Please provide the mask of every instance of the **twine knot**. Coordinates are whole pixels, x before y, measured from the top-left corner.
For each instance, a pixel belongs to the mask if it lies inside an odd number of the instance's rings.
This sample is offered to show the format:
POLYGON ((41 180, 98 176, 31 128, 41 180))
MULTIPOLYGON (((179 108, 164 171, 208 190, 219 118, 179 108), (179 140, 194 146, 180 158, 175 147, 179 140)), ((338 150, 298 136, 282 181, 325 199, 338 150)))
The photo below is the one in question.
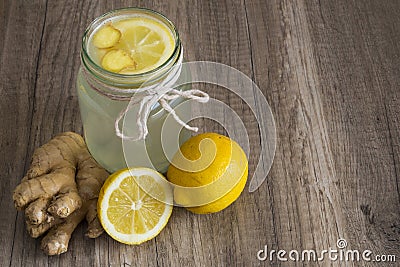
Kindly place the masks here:
POLYGON ((170 71, 166 78, 161 82, 155 85, 138 88, 135 92, 126 108, 119 115, 115 121, 115 132, 117 136, 125 140, 136 141, 145 139, 148 133, 147 120, 151 111, 153 106, 157 103, 167 112, 172 115, 176 122, 188 130, 196 132, 198 131, 198 127, 193 127, 181 120, 169 103, 171 101, 181 97, 194 100, 201 103, 206 103, 209 99, 209 95, 201 90, 194 89, 185 91, 174 89, 174 85, 180 76, 182 65, 182 55, 177 63, 170 71), (139 108, 136 118, 136 123, 138 132, 138 136, 128 136, 123 133, 119 126, 119 123, 124 116, 137 104, 139 108))

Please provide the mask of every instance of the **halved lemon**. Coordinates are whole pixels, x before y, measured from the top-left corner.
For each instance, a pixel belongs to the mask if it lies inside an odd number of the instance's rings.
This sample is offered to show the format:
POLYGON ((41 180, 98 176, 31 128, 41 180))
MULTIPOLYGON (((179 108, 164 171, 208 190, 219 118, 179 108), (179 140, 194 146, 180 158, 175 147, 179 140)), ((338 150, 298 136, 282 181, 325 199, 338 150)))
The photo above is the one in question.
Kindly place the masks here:
POLYGON ((105 182, 99 194, 98 203, 98 215, 101 223, 106 232, 113 238, 118 241, 125 244, 139 244, 149 240, 157 236, 166 225, 172 213, 173 193, 167 181, 160 173, 148 168, 132 168, 130 169, 124 169, 114 173, 105 182))

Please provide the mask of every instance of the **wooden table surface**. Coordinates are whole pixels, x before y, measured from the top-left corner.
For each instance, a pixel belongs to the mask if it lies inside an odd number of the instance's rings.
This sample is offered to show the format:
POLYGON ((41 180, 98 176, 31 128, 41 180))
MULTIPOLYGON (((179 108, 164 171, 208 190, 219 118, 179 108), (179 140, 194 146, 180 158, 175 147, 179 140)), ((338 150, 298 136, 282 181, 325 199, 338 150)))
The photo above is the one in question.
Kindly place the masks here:
MULTIPOLYGON (((256 253, 266 245, 271 249, 298 250, 335 248, 338 238, 346 239, 348 249, 371 250, 374 254, 390 254, 400 256, 400 35, 400 1, 396 0, 308 0, 130 1, 49 1, 1 0, 0 5, 0 142, 1 146, 0 161, 0 214, 1 266, 257 266, 293 266, 388 266, 384 263, 326 261, 322 262, 299 262, 259 261, 256 253), (185 48, 185 59, 216 61, 235 67, 249 76, 258 84, 270 104, 275 117, 278 141, 274 163, 265 183, 254 193, 244 192, 234 205, 217 214, 199 216, 176 207, 167 226, 158 237, 139 246, 122 245, 104 234, 94 241, 84 236, 86 225, 81 225, 73 235, 68 252, 60 256, 47 257, 40 251, 40 241, 30 238, 25 229, 23 213, 16 213, 10 195, 27 168, 34 149, 62 131, 82 132, 75 81, 79 66, 80 40, 86 26, 95 18, 106 11, 125 6, 139 6, 154 9, 164 14, 176 24, 185 48)), ((239 100, 222 90, 207 90, 210 94, 231 105, 246 122, 251 140, 250 175, 254 171, 259 151, 257 126, 249 109, 239 100)), ((199 121, 204 130, 221 131, 220 127, 208 121, 199 121)))

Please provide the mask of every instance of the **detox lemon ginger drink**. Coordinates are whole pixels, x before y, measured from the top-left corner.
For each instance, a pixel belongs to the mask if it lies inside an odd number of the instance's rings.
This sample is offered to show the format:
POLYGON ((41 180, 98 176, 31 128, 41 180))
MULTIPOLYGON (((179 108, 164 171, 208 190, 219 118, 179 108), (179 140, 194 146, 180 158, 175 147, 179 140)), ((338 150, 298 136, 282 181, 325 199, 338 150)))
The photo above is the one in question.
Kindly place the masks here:
MULTIPOLYGON (((120 119, 121 114, 126 110, 131 100, 135 100, 135 91, 145 86, 151 86, 157 91, 157 84, 162 84, 166 77, 171 78, 171 70, 182 62, 182 48, 177 31, 172 23, 162 15, 151 10, 136 8, 129 8, 112 11, 101 16, 89 25, 83 37, 81 57, 82 65, 78 73, 77 86, 81 116, 83 123, 85 139, 90 152, 97 161, 110 172, 118 170, 126 167, 121 135, 116 133, 120 131, 127 136, 140 136, 135 120, 128 121, 120 119)), ((148 134, 144 140, 129 141, 130 159, 137 166, 149 166, 146 154, 157 171, 165 172, 169 164, 162 149, 169 149, 169 141, 161 145, 161 131, 166 135, 180 125, 173 121, 163 125, 168 113, 157 103, 153 104, 147 120, 148 134)), ((190 110, 181 110, 178 115, 184 122, 189 116, 190 110)), ((134 114, 139 112, 139 105, 129 106, 129 113, 134 114)), ((172 108, 181 103, 182 99, 176 99, 168 102, 172 108)), ((180 135, 182 143, 188 138, 188 133, 180 135)), ((185 79, 185 75, 178 71, 179 79, 185 79)), ((176 140, 177 136, 171 136, 171 143, 176 140)))

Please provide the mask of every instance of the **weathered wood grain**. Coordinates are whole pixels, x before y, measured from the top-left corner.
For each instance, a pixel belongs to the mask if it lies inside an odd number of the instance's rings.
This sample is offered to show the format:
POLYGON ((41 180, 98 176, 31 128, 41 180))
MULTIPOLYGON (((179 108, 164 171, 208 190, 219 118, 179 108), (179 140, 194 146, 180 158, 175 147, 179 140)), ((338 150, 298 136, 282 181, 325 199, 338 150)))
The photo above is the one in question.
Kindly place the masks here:
MULTIPOLYGON (((346 238, 351 249, 370 249, 376 254, 392 254, 400 256, 400 193, 399 189, 400 153, 400 1, 263 0, 207 1, 9 1, 0 1, 0 123, 0 174, 0 236, 3 252, 0 256, 0 266, 281 266, 376 266, 372 263, 330 262, 259 262, 256 253, 266 245, 271 249, 335 249, 337 238, 346 238), (82 128, 75 89, 75 79, 79 64, 80 38, 89 22, 106 11, 125 6, 140 6, 158 10, 176 23, 184 45, 186 61, 209 60, 231 65, 253 78, 267 97, 275 116, 278 140, 275 162, 267 180, 259 190, 252 194, 245 191, 233 206, 217 214, 198 216, 179 208, 175 209, 168 225, 158 237, 140 246, 124 246, 104 235, 94 241, 84 237, 86 224, 79 226, 71 241, 69 252, 57 257, 47 257, 39 249, 40 240, 33 240, 26 233, 22 215, 13 210, 11 193, 26 169, 34 149, 59 132, 69 130, 81 132, 82 128)), ((259 149, 258 130, 251 112, 239 98, 223 89, 211 86, 199 85, 217 99, 223 100, 235 109, 245 122, 251 140, 250 175, 254 170, 259 149)), ((209 120, 197 120, 203 130, 224 132, 221 127, 209 120)))
POLYGON ((308 3, 307 8, 310 13, 320 12, 320 16, 312 17, 309 24, 312 28, 312 43, 315 51, 318 75, 322 81, 320 89, 323 95, 327 95, 322 100, 325 112, 330 119, 325 122, 331 139, 331 143, 340 190, 342 194, 342 208, 347 217, 347 232, 353 248, 371 249, 378 254, 390 253, 398 255, 400 246, 399 217, 398 157, 399 137, 399 106, 395 104, 399 97, 400 67, 399 43, 400 39, 399 28, 399 18, 396 14, 400 9, 400 5, 397 1, 387 2, 383 6, 374 1, 355 2, 339 1, 333 4, 329 1, 321 1, 317 3, 308 3), (352 9, 353 13, 349 14, 345 9, 352 9))
POLYGON ((248 13, 255 17, 253 23, 249 22, 249 29, 253 55, 258 55, 253 58, 254 73, 256 81, 265 91, 275 113, 278 135, 278 147, 273 168, 267 183, 269 195, 265 202, 270 202, 273 213, 273 228, 266 232, 274 231, 274 238, 263 241, 268 247, 278 249, 311 249, 320 250, 330 247, 335 247, 336 241, 339 237, 347 237, 344 226, 345 218, 341 209, 337 177, 333 162, 334 158, 330 148, 329 136, 325 125, 326 119, 323 109, 319 87, 319 78, 316 73, 315 58, 309 31, 305 7, 303 1, 275 2, 268 7, 261 1, 249 7, 248 13), (268 35, 261 34, 268 31, 268 35))
POLYGON ((30 131, 33 120, 32 114, 36 108, 34 99, 36 92, 38 62, 42 33, 43 35, 44 16, 46 12, 46 6, 43 1, 37 3, 14 1, 3 1, 1 5, 1 40, 0 69, 1 121, 0 134, 1 138, 0 145, 2 152, 0 158, 1 177, 0 190, 1 194, 0 201, 1 218, 0 223, 0 237, 3 250, 0 257, 1 265, 7 266, 13 262, 18 265, 23 262, 22 252, 27 256, 26 263, 33 263, 37 251, 35 241, 29 239, 25 231, 20 227, 23 217, 14 210, 11 195, 12 190, 17 184, 24 173, 30 153, 30 131), (34 14, 30 10, 35 10, 34 14))

